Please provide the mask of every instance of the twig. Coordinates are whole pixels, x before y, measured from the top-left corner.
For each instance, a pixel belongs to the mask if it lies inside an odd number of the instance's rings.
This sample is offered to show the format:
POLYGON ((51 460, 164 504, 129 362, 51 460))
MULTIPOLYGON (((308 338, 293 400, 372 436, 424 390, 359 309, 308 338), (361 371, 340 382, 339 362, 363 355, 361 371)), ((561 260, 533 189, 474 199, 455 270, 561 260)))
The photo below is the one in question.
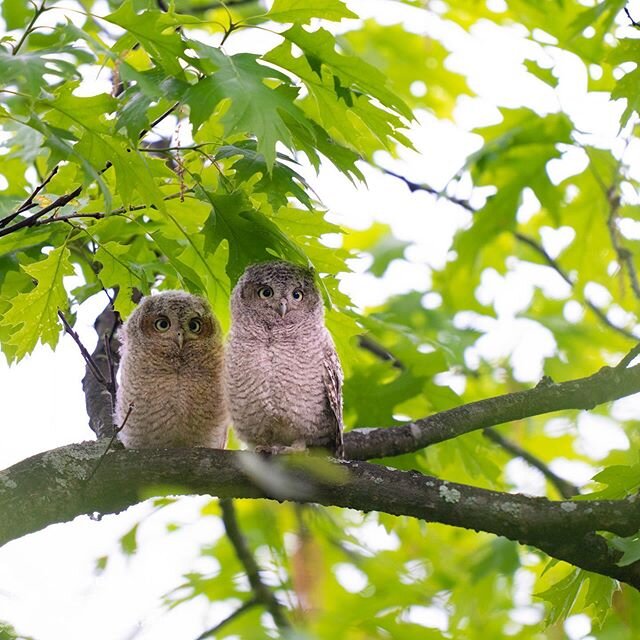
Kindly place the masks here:
POLYGON ((439 198, 443 198, 465 209, 470 212, 475 213, 476 211, 472 205, 468 201, 451 196, 432 187, 423 183, 416 183, 403 176, 392 171, 381 167, 377 167, 384 173, 398 179, 404 182, 412 193, 416 191, 424 191, 433 195, 439 198))
POLYGON ((620 206, 620 197, 617 192, 617 185, 615 184, 606 190, 605 196, 609 205, 610 213, 607 221, 607 225, 611 242, 623 272, 626 270, 629 278, 632 290, 636 298, 640 301, 640 285, 633 260, 633 255, 631 251, 622 245, 618 225, 618 214, 620 206))
POLYGON ((20 207, 13 213, 0 220, 0 228, 4 227, 16 217, 20 214, 36 205, 32 202, 37 195, 52 179, 57 173, 60 167, 55 166, 49 174, 36 188, 20 207))
POLYGON ((99 382, 106 387, 109 387, 109 382, 103 376, 92 357, 82 343, 78 335, 69 324, 64 314, 61 310, 58 310, 58 315, 64 326, 65 331, 76 343, 80 350, 81 354, 92 373, 99 382))
POLYGON ((282 607, 271 590, 265 585, 260 575, 260 570, 239 527, 235 511, 234 502, 230 499, 221 499, 220 504, 222 511, 222 518, 226 532, 240 562, 243 566, 256 599, 264 606, 271 615, 277 627, 282 631, 290 629, 290 624, 284 614, 282 607))
POLYGON ((531 466, 539 470, 552 484, 563 498, 568 499, 579 494, 579 488, 557 475, 543 462, 538 458, 515 443, 504 437, 492 428, 487 428, 483 430, 483 435, 496 444, 514 456, 523 459, 531 466))
MULTIPOLYGON (((519 241, 527 245, 544 258, 545 262, 559 274, 572 288, 575 292, 575 283, 570 277, 562 268, 556 260, 552 258, 542 246, 533 239, 519 232, 513 232, 514 237, 519 241)), ((583 299, 584 303, 597 317, 606 326, 629 339, 636 340, 637 338, 633 333, 611 322, 604 312, 592 302, 584 297, 583 299)))
MULTIPOLYGON (((83 185, 77 187, 71 192, 59 197, 52 203, 39 211, 8 227, 4 228, 0 228, 0 238, 14 232, 26 227, 34 226, 40 218, 50 211, 57 209, 67 204, 82 192, 83 185)), ((176 103, 168 109, 151 123, 148 130, 141 131, 139 135, 141 139, 155 127, 160 122, 174 111, 180 104, 176 103)), ((105 166, 97 173, 101 175, 105 172, 112 166, 112 162, 107 162, 105 166)), ((17 217, 12 213, 7 217, 17 217)), ((19 209, 15 214, 21 213, 19 209)))
POLYGON ((626 14, 630 21, 632 26, 638 28, 640 28, 640 24, 633 19, 627 7, 625 5, 624 10, 625 14, 626 14))
POLYGON ((205 631, 196 638, 196 640, 205 640, 205 639, 213 636, 228 624, 247 611, 260 603, 257 597, 253 597, 245 602, 226 618, 213 627, 205 631))
POLYGON ((45 0, 43 0, 40 6, 37 7, 31 20, 27 26, 22 36, 13 48, 12 56, 16 56, 19 50, 26 40, 28 36, 32 33, 34 24, 41 14, 48 10, 45 6, 45 0))
POLYGON ((640 353, 640 342, 634 346, 620 362, 616 365, 616 369, 625 369, 640 353))
POLYGON ((116 428, 107 445, 103 453, 89 475, 85 480, 85 483, 90 482, 95 475, 109 451, 114 443, 117 436, 125 426, 134 407, 134 402, 129 402, 128 409, 121 425, 116 428))
MULTIPOLYGON (((399 174, 386 169, 381 168, 379 169, 385 173, 401 180, 407 185, 411 192, 420 190, 445 199, 459 206, 472 213, 476 213, 476 209, 472 207, 469 201, 460 199, 450 196, 435 189, 426 184, 416 183, 399 174)), ((533 239, 517 231, 512 231, 513 236, 520 242, 526 244, 543 257, 547 264, 555 270, 575 292, 575 283, 562 268, 557 261, 553 259, 543 247, 533 239)), ((598 318, 601 322, 609 328, 628 338, 635 340, 636 336, 629 331, 612 323, 607 317, 605 313, 589 300, 583 299, 585 304, 598 318)), ((638 293, 640 296, 640 283, 638 283, 638 293)))
POLYGON ((404 365, 390 352, 383 346, 373 339, 370 335, 358 335, 358 343, 361 348, 371 353, 380 359, 380 360, 392 362, 393 366, 401 370, 405 369, 404 365))

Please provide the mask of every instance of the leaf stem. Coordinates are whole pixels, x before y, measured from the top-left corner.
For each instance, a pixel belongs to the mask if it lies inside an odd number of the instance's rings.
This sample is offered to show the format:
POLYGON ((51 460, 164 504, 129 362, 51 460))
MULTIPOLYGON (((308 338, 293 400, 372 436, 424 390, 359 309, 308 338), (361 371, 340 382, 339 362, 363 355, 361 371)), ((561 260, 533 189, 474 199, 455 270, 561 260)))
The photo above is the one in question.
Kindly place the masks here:
POLYGON ((35 11, 30 22, 19 40, 13 48, 12 55, 15 56, 23 45, 27 38, 34 29, 33 28, 36 21, 39 17, 43 13, 49 9, 45 7, 46 0, 42 0, 40 7, 37 6, 32 2, 35 8, 35 11))

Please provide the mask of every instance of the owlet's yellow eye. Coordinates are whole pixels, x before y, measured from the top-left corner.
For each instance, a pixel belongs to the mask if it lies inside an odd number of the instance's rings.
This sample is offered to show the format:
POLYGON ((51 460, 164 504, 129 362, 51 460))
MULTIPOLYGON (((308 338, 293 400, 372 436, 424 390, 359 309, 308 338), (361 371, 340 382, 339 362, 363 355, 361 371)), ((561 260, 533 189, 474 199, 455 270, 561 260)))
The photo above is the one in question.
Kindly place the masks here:
POLYGON ((157 331, 162 332, 166 332, 170 328, 171 324, 169 319, 165 316, 161 316, 154 321, 154 327, 157 331))
POLYGON ((263 299, 267 299, 273 297, 273 289, 269 286, 263 286, 258 289, 258 296, 263 299))
POLYGON ((302 300, 303 298, 303 294, 302 290, 298 289, 297 289, 292 292, 292 296, 293 300, 298 301, 302 300))
POLYGON ((196 334, 201 332, 202 326, 202 321, 198 318, 191 318, 193 319, 189 320, 188 327, 189 331, 196 334))

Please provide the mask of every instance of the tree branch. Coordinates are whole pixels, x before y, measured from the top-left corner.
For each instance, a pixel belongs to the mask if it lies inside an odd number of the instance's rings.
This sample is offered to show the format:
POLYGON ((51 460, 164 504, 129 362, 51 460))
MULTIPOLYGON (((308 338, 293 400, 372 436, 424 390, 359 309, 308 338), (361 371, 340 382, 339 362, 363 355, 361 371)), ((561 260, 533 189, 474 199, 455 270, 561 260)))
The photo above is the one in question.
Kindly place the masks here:
POLYGON ((493 533, 537 548, 582 568, 618 579, 640 590, 640 561, 622 568, 615 564, 622 554, 610 548, 596 532, 607 531, 620 536, 633 535, 640 527, 640 501, 636 496, 614 501, 552 501, 515 494, 507 494, 444 481, 415 472, 406 472, 358 461, 333 461, 334 476, 329 481, 324 464, 322 474, 313 474, 313 459, 282 456, 265 459, 248 452, 203 449, 123 450, 110 452, 91 482, 84 481, 104 449, 101 443, 92 442, 72 445, 33 456, 0 473, 0 545, 51 524, 68 521, 82 514, 118 512, 140 501, 140 496, 164 494, 205 494, 228 498, 266 498, 304 503, 310 502, 366 511, 377 511, 493 533))
POLYGON ((539 470, 556 489, 562 498, 568 499, 579 494, 579 488, 557 475, 544 463, 538 458, 515 443, 504 437, 491 427, 483 430, 483 435, 496 444, 515 457, 519 457, 525 461, 531 466, 539 470))
POLYGON ((221 499, 220 504, 222 511, 222 518, 226 533, 232 544, 239 560, 243 566, 256 599, 269 611, 277 627, 282 631, 291 627, 284 613, 282 607, 271 590, 265 584, 262 580, 258 566, 239 527, 233 501, 229 499, 221 499))
POLYGON ((362 460, 400 455, 416 451, 429 445, 448 440, 469 432, 525 418, 561 410, 575 409, 589 410, 600 404, 640 392, 640 364, 627 368, 616 368, 604 367, 591 376, 561 383, 544 384, 529 390, 506 394, 456 407, 401 426, 357 429, 347 432, 344 437, 345 458, 362 460))
MULTIPOLYGON (((451 196, 423 183, 416 183, 401 175, 386 169, 378 167, 384 173, 394 177, 404 182, 411 192, 424 191, 439 198, 443 198, 459 206, 472 213, 478 212, 468 201, 451 196)), ((555 270, 566 283, 575 291, 575 282, 560 265, 557 260, 553 259, 544 248, 544 247, 535 240, 518 231, 511 231, 512 235, 520 242, 527 245, 542 257, 550 268, 555 270)), ((633 340, 638 339, 634 334, 622 327, 617 326, 609 320, 604 312, 590 301, 580 297, 584 303, 597 317, 604 325, 622 335, 633 340)), ((622 264, 627 265, 634 290, 640 296, 640 286, 633 267, 632 254, 625 249, 617 255, 622 264)))
POLYGON ((255 597, 248 600, 241 605, 226 618, 213 627, 212 627, 205 631, 196 638, 196 640, 204 640, 215 636, 222 628, 253 607, 259 604, 259 602, 255 597))

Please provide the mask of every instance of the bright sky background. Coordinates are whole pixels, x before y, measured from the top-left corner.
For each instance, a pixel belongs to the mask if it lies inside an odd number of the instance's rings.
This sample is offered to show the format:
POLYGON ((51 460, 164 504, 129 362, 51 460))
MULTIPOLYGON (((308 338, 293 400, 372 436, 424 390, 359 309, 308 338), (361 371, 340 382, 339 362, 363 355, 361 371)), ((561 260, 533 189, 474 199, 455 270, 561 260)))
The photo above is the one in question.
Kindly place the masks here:
MULTIPOLYGON (((194 638, 204 629, 229 614, 198 600, 167 613, 159 604, 160 597, 179 583, 182 573, 204 568, 197 556, 201 544, 223 534, 217 519, 198 517, 204 498, 189 498, 152 515, 149 504, 139 505, 118 516, 109 516, 97 523, 84 516, 71 524, 57 525, 0 547, 0 618, 13 623, 20 632, 42 640, 102 640, 194 638), (118 554, 118 538, 143 516, 150 516, 140 528, 138 554, 130 560, 118 554), (108 569, 101 575, 94 573, 95 558, 113 553, 108 569), (191 524, 171 536, 165 533, 166 523, 177 521, 191 524)), ((454 51, 446 65, 465 74, 478 97, 461 99, 454 122, 439 122, 425 112, 417 112, 419 123, 410 133, 417 152, 402 152, 399 160, 380 154, 380 164, 413 180, 442 189, 460 168, 466 156, 480 146, 481 138, 467 132, 474 127, 499 121, 495 104, 514 107, 526 104, 542 113, 564 109, 595 144, 614 144, 621 105, 608 103, 599 95, 586 95, 586 72, 574 56, 524 41, 517 29, 506 31, 487 23, 474 28, 472 35, 409 7, 382 1, 361 0, 348 3, 358 14, 390 24, 403 20, 407 28, 418 33, 444 35, 444 43, 454 51), (553 60, 561 77, 557 94, 525 71, 522 62, 525 55, 548 65, 553 60)), ((424 193, 411 194, 401 181, 365 168, 369 188, 356 188, 332 168, 324 168, 317 179, 309 172, 308 178, 331 213, 332 219, 353 228, 366 228, 374 219, 391 225, 397 237, 414 242, 403 261, 394 261, 382 281, 360 275, 346 277, 343 286, 359 306, 375 305, 391 293, 429 288, 431 267, 443 266, 454 231, 469 221, 469 212, 424 193)), ((45 346, 10 369, 0 356, 0 470, 40 451, 92 438, 85 412, 81 383, 85 366, 74 342, 65 335, 55 353, 45 346)), ((497 358, 513 351, 512 362, 518 379, 534 382, 540 378, 542 358, 555 347, 550 333, 533 322, 515 317, 531 297, 533 282, 543 285, 548 296, 565 295, 565 283, 532 266, 517 265, 511 274, 486 273, 479 294, 484 301, 495 301, 498 319, 461 317, 459 322, 477 322, 487 333, 468 354, 470 364, 480 357, 497 358)), ((627 438, 614 421, 584 414, 580 419, 578 446, 603 457, 610 448, 627 448, 627 438)), ((106 302, 96 297, 79 309, 76 330, 89 348, 96 342, 92 322, 106 302)), ((539 476, 517 460, 509 464, 510 478, 524 492, 539 493, 542 485, 539 476)), ((582 169, 584 160, 579 152, 569 152, 549 170, 556 181, 582 169)), ((594 470, 584 464, 558 461, 552 466, 579 483, 588 481, 594 470)), ((232 35, 226 49, 264 46, 254 32, 232 35)), ((570 638, 583 638, 590 630, 579 615, 567 627, 570 638)), ((426 624, 446 628, 446 620, 432 611, 415 615, 426 624)), ((388 537, 374 526, 367 537, 371 547, 389 544, 388 537)), ((558 251, 566 240, 561 234, 548 234, 544 244, 551 253, 558 251)), ((615 403, 621 419, 632 410, 636 397, 615 403)), ((537 210, 533 195, 522 207, 522 217, 537 210)), ((523 591, 522 617, 532 613, 526 587, 523 591)), ((566 422, 559 418, 549 423, 549 429, 565 430, 566 422)), ((103 78, 89 78, 88 89, 102 86, 103 78)), ((640 15, 640 1, 628 3, 632 14, 640 15)), ((460 380, 451 375, 443 377, 459 390, 460 380)), ((353 261, 354 270, 362 270, 367 258, 353 261)), ((463 183, 456 195, 469 198, 463 183)), ((626 153, 639 154, 635 144, 626 153)), ((71 0, 65 6, 78 8, 71 0)))

